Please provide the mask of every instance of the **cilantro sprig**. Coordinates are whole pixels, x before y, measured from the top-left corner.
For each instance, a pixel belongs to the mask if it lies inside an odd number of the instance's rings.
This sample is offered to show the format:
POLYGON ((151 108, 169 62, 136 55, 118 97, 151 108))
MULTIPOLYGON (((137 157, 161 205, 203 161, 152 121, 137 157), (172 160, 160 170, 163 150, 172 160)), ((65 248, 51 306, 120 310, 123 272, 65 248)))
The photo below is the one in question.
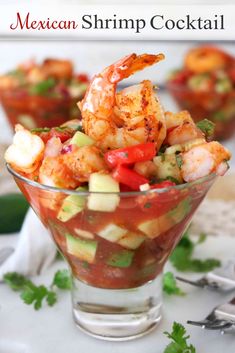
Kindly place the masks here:
POLYGON ((68 270, 64 269, 56 272, 53 278, 52 284, 48 287, 41 285, 37 286, 30 280, 24 276, 16 272, 9 272, 4 275, 4 281, 11 289, 20 293, 20 297, 24 303, 29 305, 33 305, 35 310, 39 310, 42 306, 43 302, 47 302, 48 306, 53 306, 57 301, 57 294, 56 289, 69 290, 71 287, 71 279, 68 270))
POLYGON ((173 265, 178 271, 185 272, 189 271, 192 272, 208 272, 221 265, 221 263, 218 259, 212 258, 201 260, 202 259, 193 258, 193 254, 196 246, 204 241, 206 237, 205 234, 201 234, 198 241, 194 242, 190 239, 188 230, 184 235, 179 243, 170 257, 170 260, 173 265))
POLYGON ((169 272, 164 273, 163 278, 163 289, 164 293, 168 294, 169 295, 173 295, 184 296, 185 294, 177 285, 177 283, 175 277, 173 273, 169 271, 169 272))
POLYGON ((173 323, 172 331, 171 333, 167 332, 163 332, 172 342, 168 344, 163 353, 196 353, 196 351, 195 347, 187 342, 190 337, 191 336, 187 335, 185 327, 181 324, 176 322, 173 323))

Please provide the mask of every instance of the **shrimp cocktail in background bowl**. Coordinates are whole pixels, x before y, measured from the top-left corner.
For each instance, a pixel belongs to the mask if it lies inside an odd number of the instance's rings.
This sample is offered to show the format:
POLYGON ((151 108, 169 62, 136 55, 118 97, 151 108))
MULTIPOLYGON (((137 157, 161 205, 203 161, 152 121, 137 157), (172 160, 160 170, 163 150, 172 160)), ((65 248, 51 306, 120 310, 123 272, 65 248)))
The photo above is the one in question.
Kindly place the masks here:
POLYGON ((9 122, 13 128, 18 123, 29 129, 45 127, 51 127, 58 126, 71 119, 79 117, 79 112, 76 106, 77 101, 83 98, 85 92, 89 82, 87 74, 75 74, 72 62, 68 60, 50 59, 46 59, 40 65, 32 60, 19 65, 15 70, 11 71, 4 75, 0 76, 0 100, 9 122))
POLYGON ((213 47, 202 46, 191 50, 185 55, 184 67, 171 73, 168 80, 167 87, 181 109, 187 109, 190 113, 196 122, 206 117, 215 123, 215 133, 214 137, 218 139, 226 139, 232 136, 235 131, 235 58, 217 48, 213 47))
POLYGON ((141 336, 153 329, 161 320, 162 292, 161 275, 165 263, 217 175, 223 175, 228 168, 227 162, 230 158, 230 153, 216 141, 207 142, 208 121, 200 123, 200 130, 194 123, 189 113, 185 111, 175 114, 164 111, 154 91, 152 83, 148 80, 116 92, 118 82, 136 72, 163 59, 164 55, 139 55, 131 54, 110 66, 93 78, 84 98, 79 104, 83 120, 69 122, 58 129, 30 131, 17 124, 13 143, 7 150, 5 156, 9 171, 14 177, 17 184, 43 223, 49 230, 57 246, 69 264, 73 280, 72 298, 73 314, 76 325, 89 334, 102 339, 113 340, 126 340, 141 336))

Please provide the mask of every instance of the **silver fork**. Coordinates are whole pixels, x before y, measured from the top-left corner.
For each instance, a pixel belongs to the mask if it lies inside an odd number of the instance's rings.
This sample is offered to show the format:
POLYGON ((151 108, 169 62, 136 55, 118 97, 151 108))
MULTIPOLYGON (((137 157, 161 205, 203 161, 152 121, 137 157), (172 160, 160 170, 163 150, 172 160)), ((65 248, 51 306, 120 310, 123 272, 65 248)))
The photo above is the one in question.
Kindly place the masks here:
POLYGON ((220 291, 227 292, 235 290, 235 262, 231 260, 225 265, 217 269, 206 274, 206 275, 199 279, 194 281, 189 279, 178 276, 176 276, 177 280, 196 286, 202 288, 207 288, 220 291))
POLYGON ((231 332, 235 332, 235 296, 231 301, 218 306, 212 310, 212 311, 205 319, 200 321, 196 321, 188 320, 187 323, 193 325, 201 327, 203 329, 216 330, 220 330, 222 334, 231 332))

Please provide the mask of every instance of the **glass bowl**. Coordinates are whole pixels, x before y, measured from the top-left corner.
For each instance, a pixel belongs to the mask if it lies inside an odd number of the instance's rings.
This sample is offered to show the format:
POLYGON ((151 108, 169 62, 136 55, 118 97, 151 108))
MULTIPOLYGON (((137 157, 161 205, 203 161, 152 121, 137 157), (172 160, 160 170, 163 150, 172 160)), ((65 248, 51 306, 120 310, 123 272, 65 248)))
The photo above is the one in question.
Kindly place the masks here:
POLYGON ((235 91, 228 92, 223 94, 212 91, 194 91, 185 85, 180 83, 168 82, 167 84, 167 88, 170 93, 177 103, 180 109, 188 110, 195 122, 197 122, 205 118, 206 118, 212 121, 216 124, 214 138, 220 140, 224 140, 229 138, 234 135, 235 129, 235 91))
POLYGON ((17 173, 8 166, 8 170, 13 176, 18 186, 38 216, 49 231, 57 247, 69 265, 73 279, 72 300, 73 317, 77 326, 88 334, 101 339, 121 341, 135 338, 143 335, 155 328, 162 318, 162 284, 161 279, 164 265, 191 220, 193 215, 216 178, 213 174, 191 183, 160 189, 155 189, 143 192, 104 193, 83 191, 74 191, 46 186, 25 178, 17 173))
POLYGON ((80 118, 80 112, 77 106, 77 102, 83 98, 83 94, 76 97, 64 96, 57 97, 38 95, 30 95, 24 88, 18 88, 14 89, 0 90, 0 100, 4 111, 12 128, 19 123, 28 129, 49 127, 59 126, 71 119, 80 118))

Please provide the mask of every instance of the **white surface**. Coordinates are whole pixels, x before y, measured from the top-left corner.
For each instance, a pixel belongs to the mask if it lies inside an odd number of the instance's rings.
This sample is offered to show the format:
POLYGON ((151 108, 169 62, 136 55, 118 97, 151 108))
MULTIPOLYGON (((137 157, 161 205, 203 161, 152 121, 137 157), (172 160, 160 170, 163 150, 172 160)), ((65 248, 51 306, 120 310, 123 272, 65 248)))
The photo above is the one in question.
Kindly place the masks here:
MULTIPOLYGON (((87 353, 91 352, 102 353, 162 353, 168 341, 162 333, 166 330, 170 331, 173 321, 177 321, 185 325, 191 336, 190 340, 196 347, 198 353, 235 353, 235 335, 227 335, 221 336, 218 332, 206 331, 185 324, 188 319, 201 319, 215 306, 232 297, 232 295, 224 295, 198 289, 185 285, 180 285, 187 293, 186 297, 165 297, 164 304, 164 317, 160 325, 155 331, 144 337, 134 341, 118 343, 100 341, 92 338, 79 331, 72 322, 70 296, 68 292, 59 294, 59 301, 53 308, 45 307, 36 313, 33 308, 22 303, 17 293, 12 292, 6 285, 0 283, 0 353, 49 353, 53 352, 60 353, 87 353)), ((206 242, 198 247, 195 256, 203 258, 213 256, 225 260, 235 258, 235 238, 229 237, 210 237, 206 242)), ((64 263, 58 262, 44 275, 34 279, 38 283, 49 284, 56 269, 65 267, 64 263)))

